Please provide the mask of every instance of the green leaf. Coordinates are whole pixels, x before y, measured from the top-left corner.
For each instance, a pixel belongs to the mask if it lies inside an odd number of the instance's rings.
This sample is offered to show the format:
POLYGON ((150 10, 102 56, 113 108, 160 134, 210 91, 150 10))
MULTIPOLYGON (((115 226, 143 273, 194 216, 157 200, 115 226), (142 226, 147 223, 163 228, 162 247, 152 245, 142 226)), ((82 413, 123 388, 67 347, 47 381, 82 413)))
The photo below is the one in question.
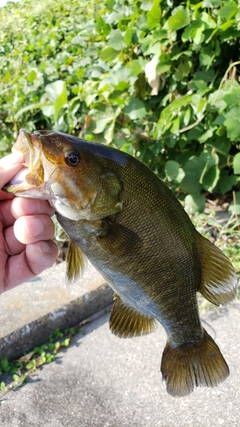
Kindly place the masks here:
POLYGON ((9 365, 8 359, 7 358, 3 358, 0 363, 1 368, 6 369, 9 365))
POLYGON ((200 15, 200 17, 201 21, 206 25, 204 26, 208 29, 210 28, 212 29, 216 28, 217 25, 214 19, 212 19, 211 15, 205 12, 202 12, 200 15))
POLYGON ((168 126, 168 129, 171 125, 170 122, 174 120, 178 112, 178 110, 182 109, 184 106, 188 106, 191 102, 192 98, 192 95, 184 95, 177 98, 171 102, 168 106, 163 109, 161 113, 157 128, 159 132, 158 138, 161 135, 166 125, 168 126))
POLYGON ((226 21, 230 20, 233 16, 235 16, 238 10, 238 7, 235 1, 232 1, 225 3, 223 7, 221 7, 219 13, 220 17, 226 20, 226 21))
POLYGON ((213 147, 220 153, 224 155, 226 155, 229 153, 231 146, 231 142, 225 137, 227 136, 223 136, 223 137, 216 138, 208 141, 208 144, 213 147))
POLYGON ((71 43, 76 45, 85 46, 86 44, 86 43, 83 37, 82 37, 78 35, 76 35, 76 36, 72 38, 71 43))
POLYGON ((121 51, 125 46, 124 38, 120 30, 113 30, 110 34, 109 36, 108 45, 112 48, 117 51, 121 51))
POLYGON ((233 107, 235 108, 231 108, 231 110, 225 114, 225 118, 224 125, 226 126, 227 134, 230 140, 235 142, 236 141, 240 141, 240 128, 239 123, 240 111, 240 107, 233 107))
POLYGON ((53 117, 54 113, 54 106, 52 105, 48 105, 44 106, 44 103, 42 107, 41 105, 41 110, 44 116, 49 117, 53 117))
POLYGON ((222 0, 204 0, 202 6, 204 8, 216 8, 220 6, 222 2, 222 0))
POLYGON ((56 121, 59 115, 59 113, 63 107, 64 107, 67 102, 67 95, 66 82, 63 82, 62 88, 62 92, 61 93, 55 101, 54 104, 54 120, 56 121))
POLYGON ((132 120, 139 119, 143 119, 146 115, 146 110, 143 102, 136 98, 133 98, 126 107, 125 106, 124 113, 132 120))
POLYGON ((7 390, 7 387, 5 383, 3 382, 1 382, 0 385, 0 390, 4 390, 3 391, 7 390))
POLYGON ((234 156, 233 161, 233 166, 234 174, 239 175, 240 175, 240 153, 238 153, 234 156))
POLYGON ((28 105, 22 108, 16 113, 15 118, 16 119, 20 117, 24 112, 29 111, 34 111, 32 110, 39 109, 45 107, 50 107, 53 115, 53 106, 48 103, 42 102, 38 102, 40 103, 32 104, 28 105))
POLYGON ((105 23, 101 16, 97 18, 96 23, 96 31, 102 34, 104 37, 108 35, 111 29, 111 27, 110 25, 105 23))
POLYGON ((237 184, 238 178, 236 176, 230 175, 231 176, 226 176, 221 179, 218 185, 219 185, 219 188, 222 194, 224 194, 228 192, 237 184))
POLYGON ((240 193, 239 191, 235 193, 235 200, 232 202, 231 202, 228 210, 233 214, 238 215, 240 215, 240 193))
POLYGON ((203 166, 202 161, 200 161, 195 155, 188 160, 183 168, 185 175, 180 185, 182 190, 186 193, 196 193, 200 191, 201 187, 201 185, 199 181, 202 173, 203 166))
POLYGON ((115 121, 115 120, 110 124, 111 125, 107 127, 104 133, 104 137, 106 141, 108 144, 111 143, 114 135, 115 121))
POLYGON ((170 182, 176 179, 179 173, 179 164, 177 162, 170 160, 168 162, 167 160, 165 167, 165 172, 166 176, 170 182))
POLYGON ((159 63, 156 68, 157 75, 158 74, 162 74, 170 70, 171 66, 171 63, 167 64, 168 63, 159 63))
POLYGON ((41 109, 44 115, 48 116, 46 117, 50 117, 53 115, 54 120, 56 121, 59 115, 60 110, 62 109, 67 102, 67 95, 66 82, 61 80, 59 80, 45 86, 45 95, 47 99, 53 104, 49 106, 42 106, 41 109))
POLYGON ((130 73, 132 76, 136 76, 142 72, 143 72, 142 66, 141 65, 139 61, 137 60, 133 60, 130 64, 130 73))
POLYGON ((182 80, 184 76, 187 76, 191 70, 192 62, 188 60, 183 60, 185 61, 180 61, 179 65, 178 66, 175 71, 175 76, 177 80, 182 80))
POLYGON ((106 48, 100 53, 100 58, 104 61, 108 62, 113 60, 118 56, 118 52, 110 46, 106 48))
POLYGON ((36 71, 34 70, 33 70, 28 74, 27 79, 27 81, 31 83, 36 79, 37 75, 36 71))
POLYGON ((93 132, 96 134, 100 133, 104 131, 107 125, 110 121, 112 121, 113 118, 111 117, 108 117, 104 118, 100 119, 102 120, 97 120, 96 126, 93 132))
POLYGON ((131 28, 130 27, 128 28, 127 29, 124 35, 124 41, 126 45, 126 46, 130 46, 130 45, 132 41, 132 37, 133 33, 131 28))
POLYGON ((174 13, 172 15, 168 20, 168 28, 171 30, 176 31, 188 25, 189 22, 187 10, 182 8, 183 9, 179 9, 174 13))
POLYGON ((205 198, 202 194, 198 193, 194 194, 188 194, 185 198, 185 210, 190 214, 194 214, 198 212, 200 213, 204 211, 205 207, 205 198))
POLYGON ((207 69, 209 68, 209 64, 211 64, 214 57, 215 57, 215 53, 212 46, 209 44, 206 46, 205 46, 201 49, 199 57, 201 65, 202 65, 204 69, 206 65, 207 69))
POLYGON ((205 143, 208 139, 212 138, 213 134, 213 130, 211 129, 207 129, 207 131, 201 134, 201 135, 198 139, 199 142, 201 143, 205 143))
POLYGON ((45 89, 45 93, 46 93, 50 101, 54 101, 63 94, 65 94, 62 96, 66 96, 66 82, 65 82, 61 80, 58 80, 54 82, 47 85, 46 85, 45 89))
POLYGON ((147 11, 151 9, 152 7, 152 1, 148 1, 149 0, 145 1, 141 1, 140 6, 141 9, 145 11, 147 11))
POLYGON ((160 0, 155 0, 152 7, 147 13, 147 23, 150 30, 151 30, 155 28, 160 25, 161 11, 160 4, 160 0))
POLYGON ((211 193, 213 191, 217 184, 219 179, 220 173, 218 166, 214 165, 209 170, 208 169, 204 175, 202 180, 203 188, 211 193))

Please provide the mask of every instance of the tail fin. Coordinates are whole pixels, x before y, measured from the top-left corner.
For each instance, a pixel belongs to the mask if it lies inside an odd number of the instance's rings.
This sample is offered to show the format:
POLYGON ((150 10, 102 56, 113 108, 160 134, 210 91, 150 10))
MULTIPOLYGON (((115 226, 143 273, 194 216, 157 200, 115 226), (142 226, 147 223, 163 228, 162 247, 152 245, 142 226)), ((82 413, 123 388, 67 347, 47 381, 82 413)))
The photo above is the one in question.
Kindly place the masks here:
POLYGON ((161 367, 163 378, 166 381, 167 391, 170 395, 181 397, 190 394, 194 389, 194 387, 203 386, 212 387, 216 386, 227 378, 229 374, 229 368, 220 351, 217 345, 205 330, 201 340, 195 343, 188 343, 174 348, 168 341, 163 353, 161 367))

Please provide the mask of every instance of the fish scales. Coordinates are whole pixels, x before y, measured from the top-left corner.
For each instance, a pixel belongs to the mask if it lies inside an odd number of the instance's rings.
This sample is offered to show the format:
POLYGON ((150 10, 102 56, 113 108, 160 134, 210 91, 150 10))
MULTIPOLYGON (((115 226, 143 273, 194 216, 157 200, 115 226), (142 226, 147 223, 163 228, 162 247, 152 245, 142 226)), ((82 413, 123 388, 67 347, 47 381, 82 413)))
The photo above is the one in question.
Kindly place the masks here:
MULTIPOLYGON (((95 267, 104 274, 103 261, 105 261, 108 271, 118 269, 122 274, 119 278, 119 288, 130 297, 136 298, 136 290, 132 285, 128 291, 129 277, 140 285, 151 298, 154 294, 155 302, 149 309, 148 315, 155 315, 161 322, 165 311, 168 318, 169 308, 171 306, 171 320, 178 330, 177 322, 186 323, 186 317, 190 316, 188 320, 191 326, 195 317, 195 325, 199 326, 198 315, 192 308, 192 302, 195 298, 195 306, 197 306, 196 297, 196 291, 200 285, 199 269, 200 269, 199 257, 194 239, 187 238, 190 230, 186 230, 187 236, 176 245, 176 241, 179 240, 179 231, 184 237, 184 222, 178 221, 178 230, 175 227, 173 233, 168 233, 178 216, 174 209, 167 214, 166 206, 160 201, 160 206, 155 207, 153 202, 159 194, 147 179, 142 179, 143 174, 138 172, 133 168, 128 174, 125 189, 127 193, 128 183, 133 181, 134 176, 139 185, 133 188, 130 194, 123 195, 123 205, 127 208, 115 214, 115 221, 132 232, 129 238, 124 236, 125 249, 119 258, 118 250, 111 253, 112 247, 106 247, 102 250, 101 244, 94 234, 89 235, 84 233, 84 223, 72 224, 69 228, 69 236, 81 247, 95 267), (184 276, 184 286, 186 281, 190 284, 183 293, 179 281, 179 276, 184 276), (148 194, 147 206, 143 207, 140 215, 138 207, 146 203, 143 194, 148 194), (157 250, 150 250, 160 244, 163 250, 160 257, 157 250), (191 300, 188 313, 186 301, 188 293, 191 300), (142 243, 134 244, 134 234, 142 243), (86 248, 80 244, 83 240, 87 242, 86 248), (183 299, 185 310, 182 309, 181 299, 183 299), (194 252, 194 256, 189 256, 190 251, 194 252), (123 274, 126 280, 123 284, 123 274), (177 246, 177 251, 173 250, 177 246)), ((60 224, 66 229, 66 220, 59 217, 60 224)), ((191 340, 195 337, 196 331, 191 338, 189 326, 188 333, 189 337, 184 337, 191 340)), ((173 203, 178 203, 174 198, 173 203)), ((106 276, 107 281, 111 280, 106 276)), ((137 305, 141 305, 140 300, 137 305)), ((179 331, 177 335, 179 340, 179 331)))
POLYGON ((57 219, 69 237, 70 241, 67 265, 69 279, 76 277, 81 268, 82 260, 81 250, 107 281, 114 291, 114 302, 110 319, 110 328, 114 334, 124 338, 146 334, 155 329, 157 320, 164 327, 167 335, 167 343, 162 356, 161 369, 168 393, 174 396, 184 396, 191 393, 196 386, 215 386, 229 376, 229 369, 217 345, 202 326, 198 312, 197 291, 214 304, 226 303, 235 297, 237 280, 234 268, 222 252, 197 232, 183 208, 165 184, 160 180, 144 165, 133 157, 112 148, 88 142, 66 135, 50 131, 38 131, 31 133, 22 130, 15 145, 15 150, 22 150, 25 155, 25 163, 28 167, 28 172, 23 180, 18 176, 4 189, 19 196, 47 198, 56 211, 57 219), (38 180, 38 168, 42 178, 38 180))

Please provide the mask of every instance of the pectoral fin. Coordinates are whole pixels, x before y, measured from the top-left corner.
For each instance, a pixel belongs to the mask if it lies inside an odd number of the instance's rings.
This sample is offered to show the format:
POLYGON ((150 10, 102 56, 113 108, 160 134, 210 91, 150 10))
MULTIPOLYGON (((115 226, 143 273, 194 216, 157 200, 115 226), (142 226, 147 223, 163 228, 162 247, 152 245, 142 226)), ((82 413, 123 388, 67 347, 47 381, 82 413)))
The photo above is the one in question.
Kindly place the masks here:
POLYGON ((151 318, 137 311, 131 307, 124 304, 119 296, 115 294, 115 301, 112 310, 109 323, 110 328, 113 333, 121 338, 125 338, 143 335, 149 334, 151 332, 156 328, 156 322, 154 318, 151 318))
POLYGON ((81 249, 71 240, 70 239, 66 257, 66 270, 67 278, 69 282, 73 282, 77 280, 84 269, 86 264, 86 259, 81 249))
POLYGON ((228 259, 221 250, 199 234, 198 237, 198 246, 200 253, 202 268, 202 282, 199 291, 207 300, 216 305, 225 304, 234 299, 236 295, 237 286, 238 280, 234 268, 228 259))
POLYGON ((124 226, 115 222, 107 221, 108 225, 106 228, 107 232, 106 234, 98 237, 98 241, 101 246, 107 251, 112 254, 113 252, 117 256, 121 256, 125 254, 131 249, 132 253, 135 249, 136 251, 137 246, 141 244, 141 240, 138 235, 131 230, 124 226))

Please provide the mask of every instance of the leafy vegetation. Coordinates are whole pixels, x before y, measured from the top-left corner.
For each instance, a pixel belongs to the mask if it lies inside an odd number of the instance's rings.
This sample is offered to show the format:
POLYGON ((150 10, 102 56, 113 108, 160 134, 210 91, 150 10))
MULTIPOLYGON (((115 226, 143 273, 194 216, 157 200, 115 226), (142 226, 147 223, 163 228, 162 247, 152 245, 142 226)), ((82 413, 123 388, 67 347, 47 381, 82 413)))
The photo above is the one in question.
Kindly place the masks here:
POLYGON ((235 189, 235 201, 231 211, 240 214, 240 128, 239 124, 240 110, 239 60, 240 14, 237 0, 223 1, 219 0, 189 1, 159 0, 90 0, 87 4, 82 0, 47 0, 37 3, 30 0, 24 0, 0 10, 1 29, 0 38, 0 149, 3 155, 8 151, 20 128, 34 129, 51 128, 63 132, 71 133, 86 139, 109 144, 126 151, 143 161, 168 184, 177 195, 185 194, 188 211, 203 210, 205 202, 204 194, 225 194, 235 189))
POLYGON ((30 375, 43 365, 53 362, 60 351, 66 348, 70 345, 73 336, 80 332, 79 326, 66 329, 62 333, 57 327, 49 337, 47 343, 36 347, 33 350, 19 358, 18 360, 11 362, 6 358, 0 359, 0 398, 8 391, 22 385, 30 375), (7 380, 4 380, 6 376, 7 380))

